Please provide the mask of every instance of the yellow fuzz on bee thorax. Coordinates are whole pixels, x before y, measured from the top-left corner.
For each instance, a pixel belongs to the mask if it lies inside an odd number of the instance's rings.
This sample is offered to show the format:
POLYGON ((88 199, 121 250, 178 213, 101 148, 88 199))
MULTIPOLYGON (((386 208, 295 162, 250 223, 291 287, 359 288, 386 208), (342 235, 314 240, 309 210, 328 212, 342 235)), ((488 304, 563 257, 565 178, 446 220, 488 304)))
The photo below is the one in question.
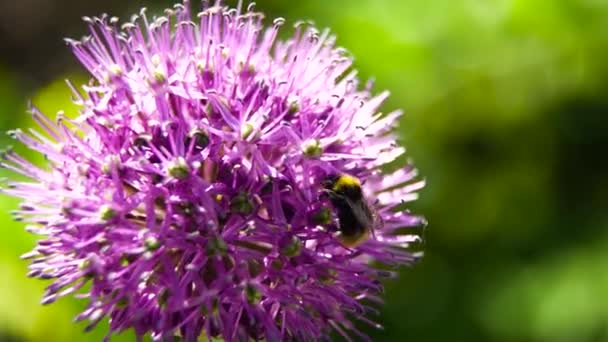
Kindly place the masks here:
POLYGON ((349 175, 341 175, 335 183, 333 187, 333 191, 338 191, 345 188, 352 187, 360 187, 361 185, 359 179, 349 175))

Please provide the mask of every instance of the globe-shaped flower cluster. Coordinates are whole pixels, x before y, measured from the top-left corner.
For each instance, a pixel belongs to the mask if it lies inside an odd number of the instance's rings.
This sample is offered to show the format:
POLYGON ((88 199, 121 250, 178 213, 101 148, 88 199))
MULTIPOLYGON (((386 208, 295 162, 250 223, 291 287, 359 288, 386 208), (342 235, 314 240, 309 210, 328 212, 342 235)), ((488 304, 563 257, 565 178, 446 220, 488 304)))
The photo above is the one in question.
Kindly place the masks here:
POLYGON ((334 46, 334 37, 305 23, 297 23, 292 38, 279 42, 276 35, 285 20, 276 19, 270 28, 264 28, 262 15, 253 11, 206 5, 201 13, 191 14, 187 1, 150 20, 143 12, 119 28, 116 17, 86 18, 92 34, 81 41, 67 40, 74 53, 94 79, 80 90, 70 84, 81 111, 75 119, 60 115, 53 121, 33 107, 32 114, 41 130, 10 132, 17 140, 47 157, 47 167, 37 166, 8 150, 3 165, 32 180, 8 182, 2 192, 24 199, 16 216, 29 224, 27 230, 44 235, 34 250, 23 257, 31 259, 30 276, 53 280, 42 299, 43 305, 70 294, 88 299, 88 307, 75 319, 90 321, 89 329, 108 316, 111 334, 133 328, 140 339, 145 335, 163 341, 179 336, 186 341, 195 341, 202 336, 222 338, 227 341, 266 340, 320 340, 335 331, 345 336, 361 335, 354 322, 374 323, 369 317, 382 289, 380 278, 395 274, 387 268, 414 261, 418 256, 406 248, 418 238, 408 228, 424 224, 424 219, 399 209, 404 202, 414 200, 423 183, 416 180, 416 170, 408 165, 386 175, 381 168, 405 153, 391 132, 401 112, 382 114, 377 110, 389 94, 370 95, 370 85, 361 89, 347 52, 334 46), (328 176, 346 174, 361 180, 365 198, 376 211, 370 238, 351 248, 340 243, 336 211, 322 191, 328 176))

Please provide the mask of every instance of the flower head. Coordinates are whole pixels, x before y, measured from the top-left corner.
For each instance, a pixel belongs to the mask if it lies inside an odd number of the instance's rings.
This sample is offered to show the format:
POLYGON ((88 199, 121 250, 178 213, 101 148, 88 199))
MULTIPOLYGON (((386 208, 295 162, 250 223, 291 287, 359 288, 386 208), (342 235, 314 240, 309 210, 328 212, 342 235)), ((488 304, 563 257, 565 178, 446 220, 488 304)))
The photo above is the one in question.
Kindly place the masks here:
POLYGON ((156 341, 179 335, 186 341, 196 341, 199 336, 221 337, 225 340, 319 340, 334 330, 344 335, 360 334, 353 321, 369 322, 370 302, 378 302, 382 276, 394 274, 369 265, 373 261, 390 266, 410 263, 418 257, 406 249, 417 237, 403 228, 421 225, 423 218, 396 209, 403 203, 414 199, 423 182, 415 181, 416 171, 411 165, 385 175, 380 168, 404 153, 391 131, 401 111, 383 115, 376 111, 389 94, 370 95, 370 88, 360 89, 349 55, 334 46, 334 38, 303 23, 297 24, 292 39, 277 41, 277 34, 284 21, 276 18, 270 28, 264 28, 261 13, 215 5, 192 16, 187 2, 150 21, 143 12, 119 29, 116 18, 87 18, 92 35, 80 41, 67 40, 76 56, 93 77, 82 93, 72 86, 75 102, 82 107, 79 117, 50 119, 34 108, 31 113, 43 132, 12 131, 13 137, 47 157, 48 167, 39 167, 8 151, 3 165, 32 179, 28 182, 10 182, 3 192, 24 199, 17 216, 32 225, 27 229, 46 236, 26 258, 32 258, 29 276, 52 280, 42 301, 45 305, 71 293, 88 299, 88 307, 76 319, 90 321, 89 328, 109 316, 111 333, 133 328, 139 337, 149 334, 156 341), (368 239, 349 247, 339 238, 343 225, 362 211, 353 209, 364 202, 327 196, 327 177, 347 174, 354 179, 375 214, 355 222, 370 222, 368 239), (348 203, 344 210, 334 204, 348 203))

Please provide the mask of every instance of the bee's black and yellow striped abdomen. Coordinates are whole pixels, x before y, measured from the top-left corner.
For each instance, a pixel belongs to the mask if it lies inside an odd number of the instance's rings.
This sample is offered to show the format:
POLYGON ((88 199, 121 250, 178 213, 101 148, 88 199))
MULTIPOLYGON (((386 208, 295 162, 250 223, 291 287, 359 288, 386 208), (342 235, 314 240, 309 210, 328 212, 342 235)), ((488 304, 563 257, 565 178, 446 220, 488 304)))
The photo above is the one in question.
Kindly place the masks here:
POLYGON ((374 223, 374 215, 363 195, 363 191, 359 179, 349 175, 343 174, 331 177, 325 184, 329 194, 330 201, 336 212, 339 220, 340 239, 343 244, 349 247, 354 247, 367 239, 374 223))

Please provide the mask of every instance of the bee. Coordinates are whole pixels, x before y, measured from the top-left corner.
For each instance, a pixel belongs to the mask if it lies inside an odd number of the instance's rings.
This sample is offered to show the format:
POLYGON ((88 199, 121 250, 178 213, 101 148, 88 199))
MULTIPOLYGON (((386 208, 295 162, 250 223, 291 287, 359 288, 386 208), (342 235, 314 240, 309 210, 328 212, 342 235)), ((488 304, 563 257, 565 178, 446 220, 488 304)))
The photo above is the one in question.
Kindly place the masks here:
POLYGON ((367 201, 364 195, 360 180, 357 178, 347 174, 331 175, 327 180, 323 182, 324 192, 328 194, 331 203, 337 213, 339 224, 339 231, 338 238, 343 245, 350 248, 355 247, 368 239, 374 228, 377 222, 377 215, 374 209, 367 201))

